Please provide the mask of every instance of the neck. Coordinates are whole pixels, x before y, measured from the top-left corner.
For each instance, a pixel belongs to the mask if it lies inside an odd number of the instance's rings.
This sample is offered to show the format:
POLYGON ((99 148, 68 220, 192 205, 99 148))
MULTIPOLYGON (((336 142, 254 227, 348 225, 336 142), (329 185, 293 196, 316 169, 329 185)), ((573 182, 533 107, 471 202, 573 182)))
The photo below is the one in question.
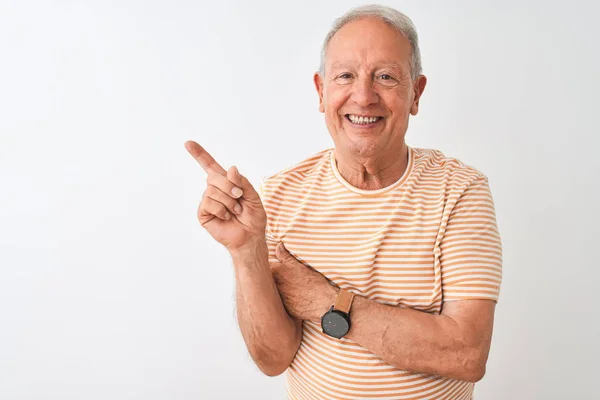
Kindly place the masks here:
POLYGON ((365 190, 375 190, 384 188, 394 183, 402 177, 408 166, 408 146, 403 142, 399 150, 388 151, 387 154, 364 157, 357 156, 353 154, 346 154, 336 147, 334 151, 334 156, 337 169, 342 177, 354 187, 365 190))

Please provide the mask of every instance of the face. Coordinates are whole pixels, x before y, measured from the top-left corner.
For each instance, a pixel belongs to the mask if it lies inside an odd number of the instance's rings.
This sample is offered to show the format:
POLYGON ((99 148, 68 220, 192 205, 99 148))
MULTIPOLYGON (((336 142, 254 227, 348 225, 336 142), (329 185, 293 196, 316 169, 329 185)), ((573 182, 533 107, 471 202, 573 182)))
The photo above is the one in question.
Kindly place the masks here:
POLYGON ((329 43, 326 55, 324 76, 315 73, 314 81, 320 100, 320 111, 324 113, 327 127, 334 141, 337 150, 360 157, 380 157, 388 152, 399 151, 404 145, 404 139, 408 126, 409 114, 416 115, 418 111, 419 99, 426 83, 426 78, 422 75, 413 82, 411 78, 411 48, 408 39, 380 20, 372 18, 365 18, 345 24, 333 37, 329 43))

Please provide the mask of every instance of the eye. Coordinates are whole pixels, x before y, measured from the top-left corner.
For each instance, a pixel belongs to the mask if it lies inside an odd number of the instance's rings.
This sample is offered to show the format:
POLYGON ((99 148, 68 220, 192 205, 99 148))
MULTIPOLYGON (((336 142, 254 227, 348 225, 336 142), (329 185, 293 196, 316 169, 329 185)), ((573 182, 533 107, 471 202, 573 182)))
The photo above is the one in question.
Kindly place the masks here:
POLYGON ((336 78, 338 80, 346 81, 352 78, 352 74, 346 72, 344 73, 339 74, 336 78))
POLYGON ((386 83, 395 81, 396 80, 393 76, 389 74, 384 73, 379 75, 379 79, 386 82, 386 83))
POLYGON ((391 86, 395 86, 398 82, 394 76, 390 74, 384 73, 380 73, 382 74, 379 74, 377 79, 382 85, 391 86))

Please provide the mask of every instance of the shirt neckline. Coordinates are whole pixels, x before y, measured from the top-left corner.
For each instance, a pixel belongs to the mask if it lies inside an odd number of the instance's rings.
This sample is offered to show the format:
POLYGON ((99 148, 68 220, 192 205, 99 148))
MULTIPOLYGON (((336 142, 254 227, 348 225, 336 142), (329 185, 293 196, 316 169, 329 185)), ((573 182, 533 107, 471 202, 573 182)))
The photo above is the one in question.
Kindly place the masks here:
POLYGON ((378 195, 394 189, 400 186, 405 182, 412 171, 414 162, 414 156, 412 147, 408 146, 408 161, 407 166, 402 176, 395 182, 381 189, 370 190, 358 188, 354 186, 345 180, 340 173, 337 167, 334 155, 334 147, 330 151, 330 165, 333 173, 341 184, 342 184, 349 190, 355 193, 363 195, 378 195))

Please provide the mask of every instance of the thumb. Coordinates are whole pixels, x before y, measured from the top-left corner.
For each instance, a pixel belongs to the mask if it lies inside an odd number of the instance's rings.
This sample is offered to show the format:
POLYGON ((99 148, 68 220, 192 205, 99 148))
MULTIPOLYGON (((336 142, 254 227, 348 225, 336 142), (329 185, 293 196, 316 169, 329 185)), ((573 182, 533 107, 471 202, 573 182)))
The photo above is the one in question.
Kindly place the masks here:
POLYGON ((259 196, 253 186, 247 178, 240 174, 236 166, 232 166, 227 172, 227 176, 228 180, 235 184, 237 187, 241 188, 243 193, 242 196, 243 199, 250 201, 260 200, 259 196))

